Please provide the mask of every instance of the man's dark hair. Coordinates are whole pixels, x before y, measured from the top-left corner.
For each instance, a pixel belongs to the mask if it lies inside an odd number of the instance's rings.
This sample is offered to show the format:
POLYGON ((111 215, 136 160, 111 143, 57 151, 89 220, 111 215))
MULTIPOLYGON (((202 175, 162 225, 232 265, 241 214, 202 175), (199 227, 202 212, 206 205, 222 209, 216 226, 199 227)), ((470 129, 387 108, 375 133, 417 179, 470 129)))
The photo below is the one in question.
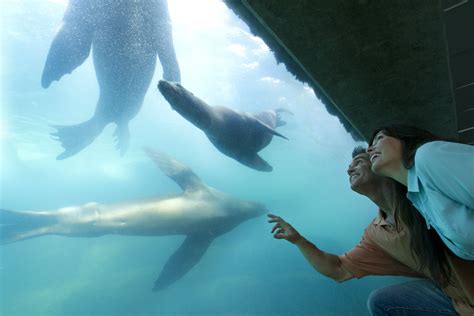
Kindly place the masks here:
POLYGON ((352 158, 354 158, 358 155, 362 153, 366 153, 367 152, 367 148, 363 146, 358 146, 354 148, 352 154, 352 158))

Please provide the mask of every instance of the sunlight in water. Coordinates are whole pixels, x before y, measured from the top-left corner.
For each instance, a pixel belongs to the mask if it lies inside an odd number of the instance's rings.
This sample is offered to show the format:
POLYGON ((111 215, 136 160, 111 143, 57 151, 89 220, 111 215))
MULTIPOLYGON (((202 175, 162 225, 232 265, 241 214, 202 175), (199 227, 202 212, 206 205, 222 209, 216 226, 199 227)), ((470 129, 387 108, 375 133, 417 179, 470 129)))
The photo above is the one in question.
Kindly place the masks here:
POLYGON ((229 14, 228 10, 223 2, 215 0, 201 0, 197 1, 183 0, 174 0, 168 2, 171 20, 172 20, 174 26, 180 26, 184 25, 189 26, 195 29, 212 29, 219 28, 225 25, 225 21, 229 18, 229 14))
POLYGON ((68 1, 69 0, 49 0, 50 3, 61 5, 65 7, 67 5, 68 1))
POLYGON ((3 118, 2 120, 3 114, 0 108, 0 142, 4 143, 3 142, 7 137, 6 133, 6 129, 3 118))

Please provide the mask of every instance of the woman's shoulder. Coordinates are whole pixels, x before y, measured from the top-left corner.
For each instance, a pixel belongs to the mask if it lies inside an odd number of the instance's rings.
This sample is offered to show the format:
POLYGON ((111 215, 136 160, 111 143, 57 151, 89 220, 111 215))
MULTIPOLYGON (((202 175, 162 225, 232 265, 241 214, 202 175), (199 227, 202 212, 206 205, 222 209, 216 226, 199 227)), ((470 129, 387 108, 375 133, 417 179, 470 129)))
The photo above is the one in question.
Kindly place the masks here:
POLYGON ((449 143, 451 142, 439 141, 433 141, 424 144, 419 147, 416 151, 415 158, 415 164, 418 166, 427 162, 429 162, 438 157, 440 152, 447 152, 446 149, 446 145, 450 147, 449 143))
POLYGON ((424 144, 419 147, 416 152, 416 158, 420 158, 425 159, 429 157, 433 157, 433 155, 449 155, 462 153, 473 154, 474 152, 474 146, 469 145, 465 144, 447 141, 433 141, 424 144))
POLYGON ((442 164, 443 165, 450 164, 463 163, 470 161, 474 162, 474 146, 448 141, 433 141, 424 144, 417 149, 415 156, 415 163, 417 170, 421 170, 442 164))

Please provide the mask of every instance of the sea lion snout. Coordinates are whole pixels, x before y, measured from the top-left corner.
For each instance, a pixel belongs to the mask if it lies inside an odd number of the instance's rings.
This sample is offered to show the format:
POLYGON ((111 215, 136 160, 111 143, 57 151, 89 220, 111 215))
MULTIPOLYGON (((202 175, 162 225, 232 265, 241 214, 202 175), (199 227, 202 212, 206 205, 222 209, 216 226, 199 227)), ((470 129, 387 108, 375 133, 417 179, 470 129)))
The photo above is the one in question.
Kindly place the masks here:
POLYGON ((179 96, 182 94, 185 89, 177 82, 172 82, 164 80, 160 80, 157 87, 166 100, 170 103, 170 105, 174 108, 179 101, 180 100, 179 96))
POLYGON ((209 106, 177 82, 172 82, 164 80, 160 80, 158 84, 158 89, 173 109, 182 115, 186 119, 202 129, 206 129, 210 124, 209 106))
POLYGON ((184 89, 180 83, 178 82, 169 81, 163 80, 159 80, 157 87, 160 91, 163 94, 172 90, 184 89))

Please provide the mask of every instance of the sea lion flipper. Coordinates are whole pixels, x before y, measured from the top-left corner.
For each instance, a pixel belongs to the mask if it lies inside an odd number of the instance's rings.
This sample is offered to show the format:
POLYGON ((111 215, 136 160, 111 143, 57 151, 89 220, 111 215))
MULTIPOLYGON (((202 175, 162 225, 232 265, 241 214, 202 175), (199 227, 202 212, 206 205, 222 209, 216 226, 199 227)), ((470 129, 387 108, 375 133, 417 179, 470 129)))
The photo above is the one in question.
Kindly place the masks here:
POLYGON ((64 152, 57 156, 56 160, 61 160, 69 157, 79 152, 93 142, 96 137, 100 134, 105 126, 105 123, 93 117, 92 119, 76 125, 67 126, 57 125, 52 125, 57 131, 50 134, 54 139, 60 141, 62 146, 64 147, 64 152))
POLYGON ((154 33, 157 44, 157 51, 163 70, 163 79, 168 81, 181 82, 181 74, 174 47, 172 33, 172 23, 170 19, 167 1, 158 1, 156 4, 157 8, 156 12, 157 28, 154 33))
POLYGON ((117 126, 117 128, 114 133, 114 136, 116 144, 116 149, 120 150, 121 157, 125 154, 128 149, 130 140, 130 134, 128 124, 121 124, 117 126))
POLYGON ((277 136, 281 137, 287 140, 288 140, 288 138, 281 134, 271 127, 265 123, 258 119, 255 119, 257 123, 258 124, 264 129, 271 134, 277 136))
POLYGON ((252 154, 244 155, 240 156, 239 162, 249 167, 259 171, 270 172, 273 170, 272 166, 268 164, 265 160, 255 153, 256 154, 252 154))
POLYGON ((142 148, 147 154, 158 166, 163 173, 177 183, 184 191, 195 190, 200 189, 205 186, 200 179, 190 168, 174 159, 168 155, 162 152, 157 151, 147 147, 142 148))
POLYGON ((153 291, 159 291, 164 289, 182 277, 198 263, 214 239, 214 236, 209 234, 195 234, 193 235, 188 235, 184 242, 182 244, 168 260, 158 278, 154 284, 153 291))
POLYGON ((57 215, 49 213, 39 213, 28 211, 22 212, 0 209, 0 245, 36 237, 43 235, 48 233, 49 227, 57 222, 57 215))
POLYGON ((57 33, 51 45, 45 64, 42 75, 41 83, 43 88, 48 88, 52 81, 57 81, 65 74, 69 74, 86 60, 89 55, 91 48, 94 28, 93 25, 92 14, 89 1, 70 1, 63 20, 63 24, 57 33))

